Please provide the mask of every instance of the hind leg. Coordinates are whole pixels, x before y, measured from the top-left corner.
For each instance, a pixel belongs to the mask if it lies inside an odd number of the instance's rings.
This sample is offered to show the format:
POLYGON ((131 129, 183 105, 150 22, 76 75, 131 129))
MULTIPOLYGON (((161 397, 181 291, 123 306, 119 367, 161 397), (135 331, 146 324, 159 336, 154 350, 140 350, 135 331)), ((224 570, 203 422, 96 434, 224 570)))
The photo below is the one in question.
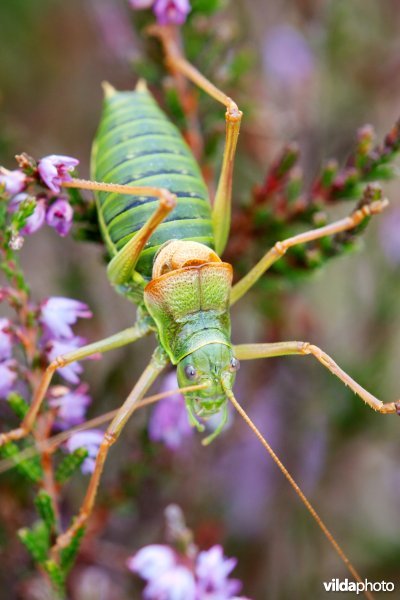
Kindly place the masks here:
POLYGON ((232 186, 234 162, 242 114, 235 102, 200 73, 185 57, 168 28, 155 25, 148 29, 149 33, 160 39, 164 49, 166 65, 172 73, 180 73, 205 92, 226 107, 225 119, 226 125, 225 145, 223 155, 222 166, 213 205, 212 218, 216 252, 220 256, 225 248, 230 231, 232 186))

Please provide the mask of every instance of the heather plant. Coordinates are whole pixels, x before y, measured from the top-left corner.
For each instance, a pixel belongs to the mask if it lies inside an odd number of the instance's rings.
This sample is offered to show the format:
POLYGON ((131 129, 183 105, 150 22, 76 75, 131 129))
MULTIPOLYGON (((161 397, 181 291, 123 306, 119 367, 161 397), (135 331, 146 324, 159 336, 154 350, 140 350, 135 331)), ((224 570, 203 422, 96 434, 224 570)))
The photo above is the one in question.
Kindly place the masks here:
MULTIPOLYGON (((93 531, 89 528, 88 545, 81 548, 86 560, 92 560, 97 537, 112 518, 121 519, 130 511, 138 524, 143 513, 145 533, 124 546, 123 570, 136 573, 146 584, 137 586, 148 600, 226 600, 242 600, 240 582, 230 577, 237 560, 226 558, 221 545, 223 500, 217 499, 216 507, 203 517, 211 480, 230 497, 237 485, 240 489, 225 510, 237 540, 245 528, 254 533, 263 518, 263 507, 248 494, 268 497, 276 484, 269 470, 261 480, 256 471, 268 459, 255 448, 255 439, 238 441, 220 452, 209 469, 198 466, 203 459, 196 448, 198 437, 188 420, 183 396, 179 392, 174 369, 163 376, 157 402, 148 418, 140 424, 131 467, 126 467, 121 481, 108 489, 93 531), (201 489, 195 502, 189 502, 189 492, 182 492, 188 520, 196 522, 199 531, 192 535, 176 505, 166 508, 167 544, 154 544, 159 537, 150 523, 146 505, 156 508, 158 524, 161 520, 160 511, 178 491, 171 482, 174 470, 184 472, 189 487, 201 489)), ((293 289, 306 279, 357 247, 375 210, 388 206, 380 184, 396 176, 395 160, 400 149, 400 129, 396 123, 379 144, 371 125, 360 128, 348 158, 328 159, 310 176, 305 170, 300 145, 282 138, 261 166, 249 144, 252 133, 242 132, 245 143, 239 150, 239 175, 244 163, 252 173, 252 181, 239 177, 230 238, 224 259, 233 265, 236 278, 243 276, 271 245, 306 230, 327 225, 336 210, 347 210, 351 218, 362 212, 366 218, 356 227, 297 246, 261 277, 253 292, 258 321, 264 331, 272 331, 271 342, 285 329, 283 312, 293 289)), ((57 296, 43 297, 31 292, 31 277, 20 265, 20 258, 30 251, 31 236, 40 237, 48 227, 59 235, 58 244, 76 243, 83 255, 89 242, 96 246, 102 243, 92 196, 67 185, 77 178, 78 159, 66 155, 48 154, 39 160, 21 152, 12 166, 10 159, 0 173, 0 250, 3 279, 0 296, 5 315, 0 320, 0 397, 3 402, 4 434, 22 423, 48 366, 60 356, 83 347, 89 340, 79 334, 80 319, 92 320, 92 311, 76 289, 72 297, 57 296)), ((197 92, 181 75, 162 60, 163 31, 168 31, 198 69, 232 96, 251 119, 257 119, 257 108, 245 93, 257 60, 225 3, 213 0, 129 1, 114 23, 117 33, 109 43, 124 54, 118 32, 130 27, 142 41, 140 54, 134 53, 132 70, 157 90, 159 101, 178 126, 200 164, 207 184, 213 189, 221 157, 221 108, 204 94, 197 92), (226 26, 219 36, 215 34, 222 22, 226 26)), ((11 465, 15 472, 13 485, 26 485, 38 513, 19 528, 19 536, 40 573, 50 582, 55 597, 80 597, 76 580, 67 577, 76 563, 85 534, 84 526, 75 529, 68 544, 60 550, 53 546, 66 527, 74 509, 65 510, 64 499, 83 477, 92 474, 105 431, 98 428, 110 420, 112 415, 91 419, 92 394, 80 361, 62 366, 47 392, 44 406, 34 414, 35 422, 30 438, 10 440, 1 448, 4 469, 11 465)), ((263 66, 287 102, 296 102, 315 76, 315 58, 304 37, 291 26, 276 27, 264 47, 263 66)), ((278 444, 288 415, 280 404, 281 372, 272 376, 267 370, 252 381, 255 411, 272 436, 278 444), (261 407, 267 394, 271 399, 271 408, 261 407)), ((308 492, 321 474, 327 443, 326 421, 306 438, 305 447, 296 450, 306 466, 301 477, 308 492)), ((396 234, 391 217, 381 223, 383 249, 394 261, 396 234)), ((97 396, 124 398, 115 380, 123 379, 117 367, 97 396)), ((219 432, 219 421, 210 420, 205 424, 209 437, 219 432)), ((307 392, 301 383, 288 386, 306 402, 307 392)), ((95 10, 114 14, 113 3, 105 2, 95 10)), ((227 425, 237 435, 237 420, 230 412, 227 425)), ((243 588, 247 594, 247 580, 251 581, 249 567, 243 588)), ((90 358, 101 359, 96 352, 90 358)))

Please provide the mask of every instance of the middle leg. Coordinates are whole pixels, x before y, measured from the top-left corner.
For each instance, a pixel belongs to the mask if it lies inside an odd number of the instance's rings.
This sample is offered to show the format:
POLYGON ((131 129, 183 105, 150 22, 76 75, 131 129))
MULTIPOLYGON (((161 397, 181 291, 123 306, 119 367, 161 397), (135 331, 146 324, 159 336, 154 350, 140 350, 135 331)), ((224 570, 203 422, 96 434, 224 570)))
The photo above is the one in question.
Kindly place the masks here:
POLYGON ((273 264, 286 254, 287 250, 296 245, 305 243, 319 239, 327 236, 331 236, 341 232, 353 229, 370 216, 381 213, 388 205, 388 201, 386 200, 376 200, 357 209, 349 216, 325 226, 301 233, 282 241, 278 241, 245 276, 236 283, 232 288, 230 305, 232 305, 244 295, 273 264))

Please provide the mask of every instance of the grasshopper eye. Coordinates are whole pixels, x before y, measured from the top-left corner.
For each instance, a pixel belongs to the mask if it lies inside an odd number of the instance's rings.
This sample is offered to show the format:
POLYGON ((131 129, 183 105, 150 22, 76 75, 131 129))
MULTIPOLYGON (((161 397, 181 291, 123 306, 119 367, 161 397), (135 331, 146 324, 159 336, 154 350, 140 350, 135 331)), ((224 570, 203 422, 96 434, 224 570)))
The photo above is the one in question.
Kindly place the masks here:
POLYGON ((189 380, 193 380, 196 379, 197 375, 197 372, 195 368, 191 365, 187 365, 184 370, 186 376, 189 380))
POLYGON ((239 370, 240 368, 240 361, 234 357, 232 357, 230 361, 230 370, 231 372, 235 372, 239 370))

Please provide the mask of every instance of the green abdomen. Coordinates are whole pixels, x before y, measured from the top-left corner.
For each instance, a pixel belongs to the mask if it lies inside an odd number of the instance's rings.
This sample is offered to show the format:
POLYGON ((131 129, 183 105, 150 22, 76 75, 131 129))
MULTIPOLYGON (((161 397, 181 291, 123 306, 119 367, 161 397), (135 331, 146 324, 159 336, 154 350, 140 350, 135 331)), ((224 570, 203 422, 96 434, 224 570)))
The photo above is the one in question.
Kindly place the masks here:
MULTIPOLYGON (((213 239, 208 192, 195 159, 180 133, 161 110, 149 92, 144 90, 129 92, 118 92, 105 98, 102 116, 93 147, 91 176, 95 181, 142 186, 163 187, 176 194, 178 200, 176 208, 157 229, 148 242, 135 269, 146 278, 150 279, 154 254, 163 243, 172 239, 195 240, 213 248, 213 239)), ((111 256, 115 255, 143 225, 156 208, 158 200, 151 196, 135 196, 101 192, 97 196, 97 200, 101 230, 111 256)))

